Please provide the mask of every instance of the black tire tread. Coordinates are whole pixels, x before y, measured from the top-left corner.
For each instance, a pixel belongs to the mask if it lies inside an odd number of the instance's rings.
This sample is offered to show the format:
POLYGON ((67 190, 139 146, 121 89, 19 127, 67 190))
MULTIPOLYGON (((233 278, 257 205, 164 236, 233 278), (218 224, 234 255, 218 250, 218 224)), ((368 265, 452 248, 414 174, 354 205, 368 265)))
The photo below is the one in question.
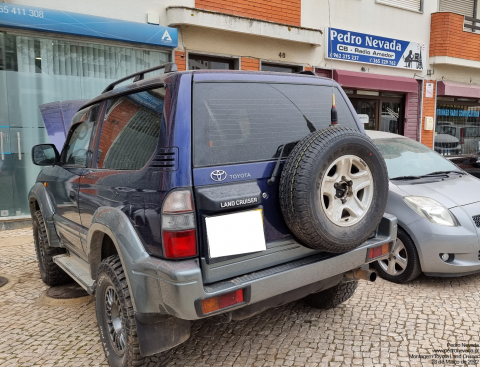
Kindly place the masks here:
MULTIPOLYGON (((388 178, 385 174, 385 184, 387 188, 384 193, 384 197, 378 199, 376 208, 371 208, 376 214, 370 225, 371 231, 361 238, 353 237, 344 237, 344 244, 340 243, 342 239, 334 238, 327 239, 325 233, 320 233, 313 219, 314 215, 309 212, 309 200, 307 191, 309 176, 305 174, 313 167, 320 152, 331 151, 331 146, 340 138, 351 136, 368 142, 380 158, 381 154, 368 136, 348 127, 335 126, 312 133, 296 145, 290 154, 286 162, 281 175, 279 192, 280 204, 284 218, 288 226, 298 239, 309 247, 330 252, 344 252, 354 248, 365 242, 378 225, 384 213, 388 192, 388 178)), ((384 160, 380 159, 381 168, 386 174, 387 170, 384 160)))
MULTIPOLYGON (((97 275, 97 279, 100 279, 101 274, 104 273, 109 277, 117 292, 122 308, 125 307, 124 317, 122 321, 126 330, 127 341, 126 354, 122 367, 132 367, 136 366, 157 367, 165 366, 170 360, 173 349, 157 354, 150 356, 141 356, 140 350, 132 300, 124 271, 120 259, 118 255, 112 255, 102 261, 98 269, 97 275)), ((102 345, 106 354, 106 343, 109 343, 109 338, 106 342, 104 339, 102 345)), ((97 321, 100 316, 97 313, 97 321)))
POLYGON ((53 261, 53 257, 67 252, 64 248, 50 247, 49 244, 46 228, 43 216, 40 210, 39 210, 34 213, 33 238, 34 236, 35 249, 42 281, 49 286, 54 286, 64 284, 72 281, 71 277, 53 261), (44 253, 43 259, 39 249, 42 245, 44 253), (43 270, 40 262, 42 262, 44 270, 43 270), (36 231, 37 227, 40 231, 36 231), (38 238, 36 237, 38 232, 38 238))
POLYGON ((311 294, 306 297, 305 300, 308 305, 314 308, 323 309, 330 309, 336 307, 336 306, 345 302, 352 297, 356 290, 358 286, 358 281, 349 281, 351 282, 340 283, 333 287, 320 292, 311 294))

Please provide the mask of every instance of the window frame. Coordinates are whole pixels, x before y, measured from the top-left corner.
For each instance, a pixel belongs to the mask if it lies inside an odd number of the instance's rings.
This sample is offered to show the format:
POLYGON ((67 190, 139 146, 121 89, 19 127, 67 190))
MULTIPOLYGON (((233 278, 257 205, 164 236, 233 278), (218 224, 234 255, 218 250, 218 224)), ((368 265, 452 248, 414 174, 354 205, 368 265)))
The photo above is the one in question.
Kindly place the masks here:
MULTIPOLYGON (((231 55, 217 54, 200 52, 190 51, 186 53, 186 66, 187 70, 203 70, 201 69, 191 69, 189 68, 189 64, 190 58, 196 56, 214 61, 216 59, 221 59, 231 61, 233 66, 233 69, 227 69, 230 70, 240 70, 240 58, 231 55)), ((224 69, 203 69, 206 70, 226 70, 224 69)))
POLYGON ((86 108, 87 111, 85 112, 88 116, 92 109, 98 106, 100 107, 98 116, 93 122, 92 132, 90 136, 87 152, 86 162, 85 166, 81 165, 69 164, 66 161, 66 155, 68 150, 67 146, 69 146, 68 142, 70 142, 74 131, 83 121, 75 123, 71 125, 65 141, 64 145, 60 154, 60 163, 62 167, 81 168, 87 168, 91 167, 94 160, 95 154, 95 141, 98 128, 99 119, 103 116, 104 110, 104 106, 101 106, 101 104, 96 104, 86 108), (90 152, 90 157, 88 157, 88 152, 90 152))
POLYGON ((417 10, 402 6, 403 5, 397 5, 385 2, 382 0, 375 0, 375 3, 382 5, 388 6, 400 9, 418 13, 423 14, 424 12, 424 1, 426 0, 420 0, 420 8, 421 9, 417 10))
MULTIPOLYGON (((287 63, 275 61, 264 60, 260 60, 259 70, 263 72, 262 67, 264 64, 269 65, 281 67, 288 67, 297 69, 297 71, 291 73, 294 74, 305 70, 304 64, 287 63)), ((270 71, 265 71, 268 72, 270 71)), ((276 71, 271 71, 274 72, 276 71)))
MULTIPOLYGON (((147 167, 150 162, 157 151, 161 143, 162 136, 161 131, 162 133, 161 126, 160 128, 159 135, 157 141, 157 145, 147 163, 142 167, 136 170, 132 169, 122 169, 102 168, 98 167, 98 155, 101 135, 105 121, 107 117, 107 112, 109 105, 109 103, 117 99, 123 98, 136 94, 158 88, 158 87, 150 87, 146 89, 142 89, 126 94, 121 94, 114 96, 102 101, 103 105, 100 118, 97 122, 97 126, 92 157, 91 168, 97 170, 106 171, 110 171, 137 172, 142 170, 147 167)), ((164 122, 165 116, 165 102, 164 105, 160 125, 164 122)), ((166 93, 164 98, 164 102, 167 98, 167 92, 168 94, 170 89, 166 88, 166 93)), ((114 103, 118 105, 118 102, 114 103)), ((112 107, 115 108, 115 105, 112 107)))

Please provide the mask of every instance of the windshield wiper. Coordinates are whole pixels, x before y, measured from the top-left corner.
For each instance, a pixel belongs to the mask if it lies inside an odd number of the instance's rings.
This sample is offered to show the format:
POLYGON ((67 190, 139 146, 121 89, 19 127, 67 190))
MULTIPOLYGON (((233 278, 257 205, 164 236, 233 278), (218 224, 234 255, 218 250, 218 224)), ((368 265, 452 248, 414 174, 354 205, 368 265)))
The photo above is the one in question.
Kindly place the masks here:
POLYGON ((396 177, 390 179, 392 180, 406 180, 419 179, 423 176, 400 176, 396 177))
POLYGON ((427 174, 426 175, 422 175, 422 177, 426 177, 440 175, 445 175, 451 173, 463 174, 463 172, 454 170, 456 171, 438 171, 427 174))

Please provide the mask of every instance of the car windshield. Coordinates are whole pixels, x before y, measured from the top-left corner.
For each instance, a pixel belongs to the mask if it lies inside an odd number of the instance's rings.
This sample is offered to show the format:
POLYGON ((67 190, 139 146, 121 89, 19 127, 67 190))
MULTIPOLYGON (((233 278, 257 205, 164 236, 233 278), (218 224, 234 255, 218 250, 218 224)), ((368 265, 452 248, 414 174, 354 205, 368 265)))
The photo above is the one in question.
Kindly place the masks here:
POLYGON ((459 171, 458 167, 434 151, 422 144, 410 139, 401 138, 399 139, 375 139, 374 142, 381 152, 385 160, 390 178, 394 178, 406 176, 422 176, 441 171, 459 171))

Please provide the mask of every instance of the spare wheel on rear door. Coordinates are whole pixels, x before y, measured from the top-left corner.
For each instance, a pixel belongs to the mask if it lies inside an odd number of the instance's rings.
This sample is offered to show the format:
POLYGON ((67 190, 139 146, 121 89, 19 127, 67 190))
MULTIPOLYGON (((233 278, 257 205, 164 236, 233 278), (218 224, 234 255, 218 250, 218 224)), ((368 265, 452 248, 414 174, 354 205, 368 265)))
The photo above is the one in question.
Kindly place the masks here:
POLYGON ((335 253, 341 253, 354 249, 367 240, 375 231, 384 213, 388 195, 389 184, 386 166, 380 152, 369 137, 351 128, 337 126, 311 133, 297 144, 287 159, 282 172, 280 183, 280 205, 286 223, 295 236, 307 247, 335 253))

